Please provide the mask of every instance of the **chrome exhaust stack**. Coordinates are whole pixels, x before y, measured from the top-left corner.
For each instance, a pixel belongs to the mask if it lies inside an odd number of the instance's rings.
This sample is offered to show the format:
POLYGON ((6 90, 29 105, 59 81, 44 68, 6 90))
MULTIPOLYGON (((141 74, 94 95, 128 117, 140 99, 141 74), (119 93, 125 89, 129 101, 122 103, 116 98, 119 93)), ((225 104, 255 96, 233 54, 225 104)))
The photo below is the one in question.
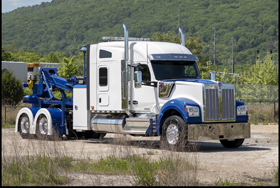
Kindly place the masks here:
POLYGON ((128 60, 128 29, 126 25, 127 24, 123 24, 124 31, 124 35, 125 41, 124 40, 125 44, 125 49, 124 56, 127 63, 128 60))
POLYGON ((179 30, 181 38, 181 45, 184 46, 185 46, 185 35, 181 27, 179 27, 179 30))
POLYGON ((126 25, 127 24, 123 24, 124 32, 124 36, 125 40, 124 41, 124 60, 122 60, 122 94, 122 109, 126 111, 127 114, 131 114, 129 112, 128 105, 129 101, 128 100, 128 57, 128 29, 126 25))

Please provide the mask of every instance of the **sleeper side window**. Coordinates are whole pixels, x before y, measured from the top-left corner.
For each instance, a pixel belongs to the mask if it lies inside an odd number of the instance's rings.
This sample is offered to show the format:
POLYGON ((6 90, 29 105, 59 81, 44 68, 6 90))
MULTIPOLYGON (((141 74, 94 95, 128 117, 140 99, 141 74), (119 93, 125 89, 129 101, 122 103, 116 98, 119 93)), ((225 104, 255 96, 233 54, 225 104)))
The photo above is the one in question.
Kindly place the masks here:
POLYGON ((112 53, 108 51, 104 50, 100 50, 99 53, 99 58, 112 58, 112 53))
POLYGON ((99 85, 102 86, 107 86, 108 84, 108 69, 105 67, 101 67, 99 70, 99 85))

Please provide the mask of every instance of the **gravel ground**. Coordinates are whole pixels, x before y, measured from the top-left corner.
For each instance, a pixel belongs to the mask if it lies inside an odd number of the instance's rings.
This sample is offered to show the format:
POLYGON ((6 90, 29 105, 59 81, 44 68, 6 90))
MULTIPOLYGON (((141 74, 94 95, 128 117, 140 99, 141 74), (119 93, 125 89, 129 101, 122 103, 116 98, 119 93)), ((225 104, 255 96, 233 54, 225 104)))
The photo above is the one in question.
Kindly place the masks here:
MULTIPOLYGON (((46 141, 42 141, 30 139, 21 139, 18 133, 14 133, 14 129, 2 129, 2 156, 11 157, 17 155, 27 155, 27 149, 30 155, 39 153, 49 148, 49 152, 53 155, 57 155, 58 151, 63 151, 65 155, 71 156, 78 160, 85 158, 89 158, 93 160, 97 160, 101 157, 112 155, 119 157, 123 155, 135 153, 136 154, 143 154, 155 160, 165 155, 174 155, 175 153, 188 160, 192 163, 198 165, 197 177, 202 185, 212 185, 220 179, 233 181, 238 184, 242 182, 249 183, 257 182, 266 184, 272 182, 272 172, 277 169, 279 165, 278 160, 278 147, 279 143, 278 138, 278 125, 251 125, 251 138, 245 140, 241 147, 234 149, 224 148, 219 141, 191 142, 190 144, 194 149, 184 152, 172 152, 165 150, 159 148, 159 137, 136 137, 128 135, 107 134, 103 139, 99 140, 90 139, 86 140, 46 141)), ((133 177, 131 176, 93 174, 76 173, 66 173, 70 180, 65 186, 90 186, 94 185, 101 186, 133 186, 133 177)))

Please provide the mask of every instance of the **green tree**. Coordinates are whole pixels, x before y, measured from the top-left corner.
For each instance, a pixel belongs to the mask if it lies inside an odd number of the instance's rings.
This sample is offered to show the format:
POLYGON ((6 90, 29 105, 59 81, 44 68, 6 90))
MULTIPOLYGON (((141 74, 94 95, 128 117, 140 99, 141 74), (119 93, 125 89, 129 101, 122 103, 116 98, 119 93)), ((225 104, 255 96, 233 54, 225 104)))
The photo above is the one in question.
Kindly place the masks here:
POLYGON ((230 75, 227 68, 225 68, 222 75, 216 74, 216 81, 219 81, 227 83, 235 84, 237 81, 237 77, 236 75, 232 76, 230 75))
POLYGON ((221 76, 220 73, 215 70, 217 70, 217 66, 213 65, 211 61, 207 61, 206 64, 207 66, 202 67, 201 76, 202 79, 210 79, 210 72, 216 71, 215 72, 215 80, 227 83, 235 84, 237 80, 237 76, 235 75, 232 77, 233 76, 229 75, 229 72, 227 68, 224 68, 223 74, 221 76))
MULTIPOLYGON (((200 74, 202 79, 210 79, 210 72, 212 72, 216 70, 216 66, 213 65, 211 61, 207 61, 206 64, 206 66, 201 67, 200 70, 200 74)), ((217 73, 214 75, 218 75, 217 73)))
POLYGON ((102 41, 102 36, 123 36, 122 22, 128 26, 130 36, 137 37, 150 37, 156 32, 166 32, 172 30, 178 33, 177 15, 173 11, 177 11, 176 7, 181 7, 181 25, 185 32, 185 36, 200 36, 206 44, 210 46, 211 50, 204 51, 203 56, 208 56, 213 62, 213 41, 214 37, 212 27, 216 28, 216 64, 221 65, 231 56, 231 48, 230 39, 234 36, 234 56, 239 58, 239 53, 244 52, 245 56, 240 57, 237 61, 241 64, 254 64, 253 60, 257 49, 262 52, 273 49, 273 53, 277 53, 277 45, 270 45, 269 49, 266 48, 266 43, 273 43, 278 40, 279 25, 278 18, 278 1, 274 0, 261 1, 251 0, 245 0, 241 1, 235 0, 222 1, 224 0, 208 1, 178 0, 175 1, 167 0, 163 3, 159 0, 149 1, 114 0, 108 1, 78 0, 75 1, 55 0, 49 3, 29 7, 25 7, 6 13, 2 13, 2 46, 6 46, 10 44, 17 43, 18 47, 37 51, 41 54, 47 54, 51 51, 63 51, 68 58, 73 54, 77 55, 82 44, 90 44, 97 43, 102 41))
POLYGON ((39 62, 39 61, 41 57, 42 56, 38 53, 33 51, 26 50, 23 48, 19 50, 12 51, 13 56, 13 60, 15 61, 30 62, 30 63, 33 62, 39 62))
POLYGON ((65 78, 69 78, 73 76, 74 75, 78 75, 79 73, 79 69, 75 62, 75 57, 69 58, 71 59, 64 57, 63 58, 63 63, 60 64, 58 68, 58 75, 61 77, 65 78))
POLYGON ((22 86, 22 85, 18 79, 17 80, 11 71, 5 70, 6 71, 2 72, 1 92, 1 98, 3 102, 1 103, 8 105, 16 105, 22 100, 24 93, 22 86))
POLYGON ((278 65, 275 65, 274 61, 270 59, 272 58, 268 52, 267 55, 265 57, 263 62, 259 61, 261 60, 256 61, 256 64, 250 67, 250 70, 240 77, 240 80, 242 84, 262 85, 278 85, 278 65))
POLYGON ((180 38, 176 35, 174 31, 168 31, 167 33, 163 33, 157 32, 150 38, 151 41, 155 41, 168 42, 180 44, 181 42, 180 38))
POLYGON ((5 51, 4 47, 2 45, 2 61, 13 61, 13 57, 11 53, 9 51, 5 51))
POLYGON ((60 63, 62 58, 61 59, 62 53, 58 52, 53 52, 52 50, 49 54, 45 55, 44 56, 44 57, 40 59, 40 62, 45 62, 56 63, 60 63))

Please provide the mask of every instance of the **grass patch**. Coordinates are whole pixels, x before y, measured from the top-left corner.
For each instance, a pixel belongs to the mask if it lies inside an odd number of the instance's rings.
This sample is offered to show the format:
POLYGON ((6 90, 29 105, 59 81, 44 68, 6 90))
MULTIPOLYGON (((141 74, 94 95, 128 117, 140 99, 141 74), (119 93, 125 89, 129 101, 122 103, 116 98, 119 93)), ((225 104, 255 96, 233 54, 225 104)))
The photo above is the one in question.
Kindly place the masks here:
POLYGON ((235 183, 235 180, 231 180, 233 181, 227 179, 223 180, 225 179, 219 178, 219 180, 214 183, 215 185, 220 186, 235 186, 239 184, 235 183))
MULTIPOLYGON (((136 168, 141 168, 145 170, 147 169, 152 171, 159 170, 163 170, 164 168, 168 168, 172 166, 173 165, 173 161, 169 158, 166 160, 162 158, 158 161, 155 160, 151 161, 147 158, 138 156, 134 154, 134 155, 126 157, 121 158, 117 158, 113 156, 109 156, 105 158, 101 157, 97 162, 94 162, 90 159, 86 159, 75 162, 71 161, 71 165, 70 170, 74 171, 91 173, 112 174, 132 174, 133 172, 137 172, 136 168)), ((187 163, 188 169, 192 169, 195 167, 194 166, 185 161, 186 165, 187 163)), ((181 159, 182 161, 178 161, 182 163, 183 159, 181 159)))
POLYGON ((278 186, 279 184, 279 168, 276 168, 278 169, 273 172, 274 179, 278 186))
POLYGON ((11 124, 3 122, 2 123, 2 128, 15 128, 15 124, 11 124))
MULTIPOLYGON (((126 175, 130 174, 135 176, 135 185, 149 186, 162 185, 170 185, 170 180, 174 177, 172 176, 179 173, 177 172, 181 172, 195 169, 195 166, 191 164, 187 161, 181 158, 175 160, 171 158, 160 158, 160 160, 155 160, 151 161, 148 157, 140 156, 134 154, 134 155, 121 158, 117 158, 113 156, 109 156, 105 158, 101 158, 96 163, 89 159, 81 160, 77 162, 72 161, 69 170, 73 171, 96 174, 106 174, 110 175, 114 174, 119 175, 126 175)), ((198 184, 199 181, 195 179, 192 179, 191 182, 186 183, 194 184, 198 184)))
POLYGON ((67 178, 58 174, 57 170, 57 166, 60 166, 61 159, 53 159, 47 156, 27 156, 20 158, 20 160, 15 158, 10 162, 4 160, 4 163, 2 160, 2 186, 23 186, 46 185, 56 185, 65 183, 67 180, 67 178))
POLYGON ((72 162, 71 165, 70 170, 73 171, 91 173, 96 174, 94 173, 107 174, 130 174, 130 172, 128 168, 128 163, 127 159, 118 159, 111 156, 110 156, 106 158, 101 158, 98 162, 94 162, 90 159, 79 160, 78 162, 72 162))

